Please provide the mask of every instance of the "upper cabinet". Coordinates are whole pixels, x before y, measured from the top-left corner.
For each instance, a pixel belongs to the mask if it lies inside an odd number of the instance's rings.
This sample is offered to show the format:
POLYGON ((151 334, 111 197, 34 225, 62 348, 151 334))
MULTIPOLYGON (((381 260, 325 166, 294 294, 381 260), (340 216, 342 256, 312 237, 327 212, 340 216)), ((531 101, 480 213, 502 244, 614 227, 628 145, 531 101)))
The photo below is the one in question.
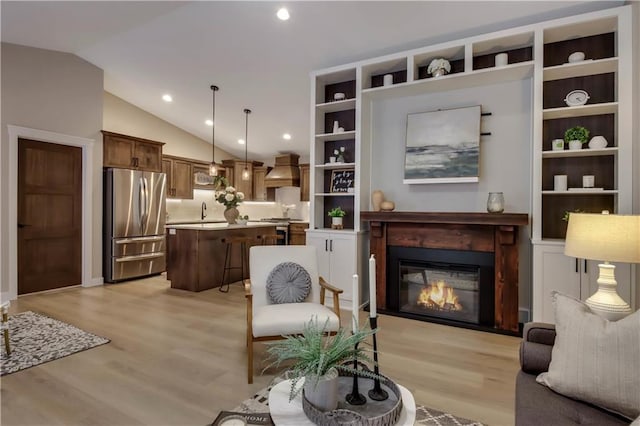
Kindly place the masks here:
POLYGON ((164 143, 149 140, 110 132, 106 131, 102 131, 103 135, 103 163, 104 167, 126 168, 147 171, 162 172, 162 147, 164 143))
POLYGON ((271 169, 271 167, 261 166, 257 166, 253 168, 253 201, 275 201, 275 188, 267 188, 265 184, 265 178, 268 173, 271 169))
POLYGON ((263 162, 253 161, 246 162, 239 160, 222 160, 226 170, 226 176, 229 182, 237 191, 242 192, 245 196, 245 200, 254 200, 254 194, 253 190, 254 184, 253 179, 254 167, 259 167, 263 165, 263 162), (249 170, 249 179, 247 180, 243 179, 242 175, 245 168, 249 170))
POLYGON ((167 198, 184 199, 193 199, 193 184, 194 180, 193 165, 191 161, 187 159, 164 155, 162 161, 162 171, 167 175, 167 198))

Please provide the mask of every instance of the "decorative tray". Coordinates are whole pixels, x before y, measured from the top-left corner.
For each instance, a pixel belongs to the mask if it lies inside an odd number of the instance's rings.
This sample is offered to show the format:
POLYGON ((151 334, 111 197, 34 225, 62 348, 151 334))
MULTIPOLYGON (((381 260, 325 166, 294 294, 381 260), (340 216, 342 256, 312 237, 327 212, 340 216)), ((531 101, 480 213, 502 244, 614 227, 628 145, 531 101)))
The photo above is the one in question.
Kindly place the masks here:
POLYGON ((382 389, 388 392, 389 398, 383 401, 376 401, 368 398, 368 391, 374 387, 374 380, 362 377, 358 377, 358 385, 361 393, 366 399, 366 403, 362 405, 350 405, 345 400, 345 395, 352 393, 353 381, 353 376, 341 371, 338 381, 338 391, 339 399, 338 408, 330 412, 321 411, 307 400, 303 390, 302 399, 303 411, 308 418, 317 425, 322 426, 390 426, 396 424, 401 414, 403 406, 401 392, 397 385, 387 377, 382 376, 381 385, 382 389))

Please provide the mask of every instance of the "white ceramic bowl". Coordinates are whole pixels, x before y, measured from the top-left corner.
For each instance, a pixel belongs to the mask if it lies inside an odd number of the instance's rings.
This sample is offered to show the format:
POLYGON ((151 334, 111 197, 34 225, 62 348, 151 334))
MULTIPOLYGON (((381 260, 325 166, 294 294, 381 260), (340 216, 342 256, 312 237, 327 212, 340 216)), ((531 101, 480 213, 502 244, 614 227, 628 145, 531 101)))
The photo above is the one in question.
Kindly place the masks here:
POLYGON ((334 94, 334 100, 344 100, 345 98, 345 94, 341 92, 338 92, 334 94))
POLYGON ((579 52, 575 52, 569 55, 568 60, 571 63, 583 61, 585 59, 585 55, 584 52, 578 51, 579 52))
POLYGON ((589 141, 588 145, 590 149, 604 149, 607 145, 608 143, 605 137, 601 136, 597 135, 599 136, 595 136, 589 141))

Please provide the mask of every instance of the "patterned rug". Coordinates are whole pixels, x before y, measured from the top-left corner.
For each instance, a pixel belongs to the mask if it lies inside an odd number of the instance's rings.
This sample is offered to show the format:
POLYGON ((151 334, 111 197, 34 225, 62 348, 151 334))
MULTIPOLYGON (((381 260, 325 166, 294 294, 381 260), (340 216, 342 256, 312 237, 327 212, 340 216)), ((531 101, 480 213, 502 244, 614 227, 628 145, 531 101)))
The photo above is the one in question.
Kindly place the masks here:
POLYGON ((29 311, 9 316, 8 322, 10 338, 11 356, 6 355, 3 339, 0 343, 2 348, 0 376, 12 373, 101 345, 108 343, 110 340, 89 333, 63 322, 29 311))
MULTIPOLYGON (((484 426, 482 423, 455 416, 451 414, 436 410, 417 404, 416 409, 416 418, 415 425, 442 426, 484 426)), ((231 411, 247 413, 260 413, 269 411, 268 402, 268 395, 271 388, 284 379, 276 377, 268 387, 261 390, 252 397, 242 402, 239 406, 236 407, 231 411)))

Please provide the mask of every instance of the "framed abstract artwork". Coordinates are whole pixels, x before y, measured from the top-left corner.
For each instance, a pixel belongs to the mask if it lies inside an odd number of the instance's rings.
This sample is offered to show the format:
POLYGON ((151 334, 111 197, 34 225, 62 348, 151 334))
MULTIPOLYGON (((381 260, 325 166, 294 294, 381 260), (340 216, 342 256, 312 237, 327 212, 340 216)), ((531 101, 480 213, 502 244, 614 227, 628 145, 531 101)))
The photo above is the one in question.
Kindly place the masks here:
POLYGON ((479 182, 479 150, 481 105, 468 107, 419 113, 408 114, 407 123, 405 152, 404 175, 403 183, 409 184, 453 183, 479 182))

